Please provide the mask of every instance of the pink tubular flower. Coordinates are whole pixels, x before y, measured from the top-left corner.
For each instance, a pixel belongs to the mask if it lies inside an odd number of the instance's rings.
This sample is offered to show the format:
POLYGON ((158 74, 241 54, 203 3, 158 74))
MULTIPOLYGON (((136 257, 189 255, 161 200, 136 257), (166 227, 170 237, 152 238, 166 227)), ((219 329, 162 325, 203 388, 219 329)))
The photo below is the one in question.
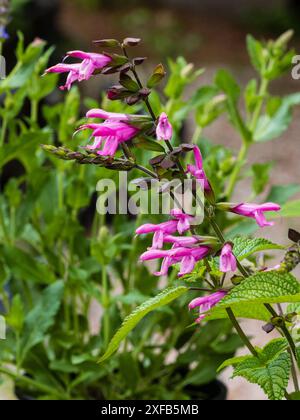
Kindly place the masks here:
POLYGON ((72 51, 67 53, 67 57, 71 57, 81 59, 83 62, 72 64, 60 63, 46 70, 46 73, 61 73, 68 72, 69 74, 65 85, 60 88, 63 90, 67 89, 69 90, 74 82, 78 80, 78 81, 87 80, 91 77, 96 70, 100 70, 107 66, 112 60, 109 56, 101 54, 93 53, 88 53, 81 51, 72 51))
POLYGON ((136 231, 137 235, 143 234, 154 233, 152 248, 155 249, 161 249, 164 243, 164 239, 166 235, 171 235, 177 232, 180 234, 182 234, 190 229, 190 223, 195 219, 191 216, 184 213, 180 209, 175 209, 171 211, 171 216, 173 216, 173 219, 163 223, 157 225, 153 224, 146 224, 139 227, 136 231))
POLYGON ((232 272, 236 271, 237 267, 237 262, 236 258, 233 253, 233 248, 231 244, 227 243, 228 244, 225 244, 222 250, 220 258, 220 271, 224 272, 225 273, 232 271, 232 272))
POLYGON ((172 138, 173 133, 173 129, 171 124, 168 119, 168 117, 166 113, 162 113, 159 118, 159 119, 156 131, 156 135, 158 140, 170 141, 172 138))
POLYGON ((143 261, 148 261, 163 258, 163 262, 161 268, 159 272, 154 273, 155 276, 164 276, 168 274, 168 269, 175 264, 180 263, 181 265, 179 275, 177 276, 181 277, 192 272, 197 262, 203 259, 209 254, 210 250, 209 246, 200 246, 202 247, 191 248, 179 247, 175 247, 170 250, 150 250, 141 255, 140 260, 143 261))
POLYGON ((264 212, 272 211, 277 212, 281 210, 281 208, 278 204, 272 203, 267 203, 259 205, 253 204, 241 203, 243 204, 234 205, 230 207, 230 211, 237 214, 255 219, 257 223, 260 227, 273 226, 275 222, 268 222, 265 217, 264 212))
POLYGON ((75 81, 79 80, 80 74, 79 72, 80 68, 80 64, 72 64, 60 63, 46 70, 46 73, 69 73, 67 79, 66 83, 65 85, 60 87, 61 90, 66 90, 64 89, 70 90, 72 85, 75 81))
POLYGON ((91 150, 96 150, 102 148, 102 150, 98 150, 97 153, 102 156, 114 156, 118 148, 119 144, 127 141, 133 138, 139 131, 139 129, 130 125, 130 124, 116 120, 109 119, 101 124, 96 124, 94 123, 82 125, 76 132, 87 129, 93 129, 94 144, 86 147, 91 150))
POLYGON ((87 112, 86 117, 89 118, 98 118, 106 120, 111 120, 127 122, 131 121, 140 120, 146 120, 146 121, 150 119, 150 117, 143 115, 126 114, 122 113, 118 113, 108 112, 102 109, 91 109, 91 110, 87 112))
POLYGON ((189 173, 198 180, 202 183, 205 191, 211 191, 211 187, 207 178, 205 172, 203 168, 203 160, 201 152, 198 146, 195 146, 193 152, 194 150, 195 165, 188 165, 187 168, 187 173, 189 173))
POLYGON ((190 302, 189 306, 189 310, 196 309, 194 308, 199 308, 199 316, 196 320, 197 323, 200 323, 207 315, 206 313, 215 306, 226 296, 227 292, 223 291, 219 291, 211 295, 203 297, 197 298, 190 302))

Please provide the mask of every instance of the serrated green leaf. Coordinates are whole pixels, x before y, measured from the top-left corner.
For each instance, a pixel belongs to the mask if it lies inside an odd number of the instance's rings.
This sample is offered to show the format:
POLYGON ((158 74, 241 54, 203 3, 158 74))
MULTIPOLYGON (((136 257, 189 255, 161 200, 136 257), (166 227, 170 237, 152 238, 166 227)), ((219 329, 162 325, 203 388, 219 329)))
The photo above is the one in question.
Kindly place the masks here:
POLYGON ((248 359, 249 358, 248 354, 247 356, 243 356, 235 357, 228 359, 222 363, 222 364, 217 370, 218 374, 220 372, 226 368, 232 366, 234 366, 248 359))
POLYGON ((300 285, 294 276, 288 273, 283 274, 276 271, 272 271, 270 272, 264 272, 258 273, 244 280, 240 285, 235 287, 221 302, 219 306, 226 307, 239 303, 245 302, 246 303, 283 303, 300 302, 300 285))
POLYGON ((230 307, 237 318, 247 318, 267 321, 270 319, 270 315, 264 307, 264 303, 285 303, 300 302, 300 285, 296 278, 290 274, 283 274, 276 271, 264 272, 258 273, 244 280, 240 285, 235 287, 208 315, 207 320, 227 318, 226 308, 230 307))
POLYGON ((256 252, 260 252, 270 250, 281 250, 285 248, 283 246, 275 244, 268 240, 263 238, 249 238, 237 237, 232 241, 234 244, 234 253, 237 258, 241 261, 247 258, 256 252))
POLYGON ((236 366, 233 374, 233 378, 240 376, 243 377, 252 383, 257 384, 262 388, 270 400, 281 400, 284 398, 286 389, 288 385, 291 368, 291 358, 287 350, 287 342, 283 339, 278 339, 271 342, 261 351, 259 351, 259 357, 250 356, 236 366))
POLYGON ((118 348, 123 339, 124 339, 147 314, 156 309, 168 304, 182 295, 188 291, 188 288, 181 286, 174 286, 176 287, 171 287, 158 294, 157 296, 150 299, 145 302, 140 306, 130 315, 125 319, 121 327, 112 339, 104 355, 100 359, 99 363, 101 363, 110 357, 118 348))

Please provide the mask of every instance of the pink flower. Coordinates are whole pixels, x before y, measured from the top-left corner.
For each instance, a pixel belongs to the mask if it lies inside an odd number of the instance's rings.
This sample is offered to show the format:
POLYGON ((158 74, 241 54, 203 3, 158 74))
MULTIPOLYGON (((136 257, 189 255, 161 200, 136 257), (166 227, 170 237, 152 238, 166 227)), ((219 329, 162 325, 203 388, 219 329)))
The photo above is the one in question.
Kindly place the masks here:
POLYGON ((171 235, 177 232, 180 234, 182 234, 190 229, 190 224, 194 219, 193 217, 184 213, 180 209, 175 209, 171 211, 173 219, 163 223, 155 225, 156 224, 145 224, 140 227, 136 230, 136 234, 143 234, 154 233, 152 248, 155 249, 161 249, 164 243, 164 239, 166 235, 171 235))
POLYGON ((187 173, 189 173, 198 180, 200 181, 203 186, 205 191, 207 191, 211 192, 211 187, 204 170, 203 167, 203 160, 201 152, 198 146, 194 146, 194 151, 195 165, 188 165, 187 168, 187 173))
POLYGON ((181 277, 192 272, 197 262, 203 259, 209 254, 210 250, 209 246, 203 246, 199 247, 193 248, 178 247, 174 247, 170 250, 149 250, 140 256, 141 261, 146 261, 158 259, 163 258, 163 262, 161 268, 159 272, 154 273, 154 275, 159 276, 164 276, 168 274, 168 269, 175 264, 179 263, 181 264, 180 269, 178 276, 181 277))
POLYGON ((133 121, 138 120, 146 120, 146 121, 150 119, 148 116, 142 115, 126 114, 122 113, 118 113, 108 112, 102 109, 91 109, 91 110, 87 112, 86 117, 89 118, 98 118, 106 120, 113 120, 125 122, 133 121))
POLYGON ((166 113, 162 113, 159 118, 159 121, 156 130, 156 135, 158 140, 170 141, 172 139, 173 131, 172 125, 170 123, 168 119, 168 117, 166 113))
POLYGON ((253 204, 241 203, 243 204, 233 205, 230 207, 230 211, 234 213, 239 215, 244 216, 255 219, 257 223, 260 227, 273 226, 275 222, 268 222, 265 217, 264 212, 272 211, 277 212, 281 210, 281 208, 278 204, 272 203, 267 203, 259 205, 253 204))
POLYGON ((93 129, 94 144, 86 147, 91 150, 97 150, 98 155, 105 156, 114 156, 118 148, 118 145, 131 139, 139 132, 138 128, 134 127, 127 123, 112 119, 109 119, 101 124, 96 124, 94 123, 82 125, 76 132, 87 129, 93 129), (96 149, 100 149, 102 146, 102 150, 98 150, 96 149))
POLYGON ((226 296, 227 292, 223 291, 219 291, 211 295, 197 298, 190 302, 189 307, 190 310, 197 308, 199 308, 199 316, 196 320, 197 323, 199 323, 207 316, 207 312, 215 306, 226 296))
POLYGON ((233 253, 233 249, 232 244, 229 243, 225 244, 222 250, 220 260, 220 271, 221 271, 225 273, 232 271, 232 272, 236 271, 237 267, 237 262, 236 258, 233 253))
POLYGON ((71 57, 81 59, 83 62, 72 64, 60 63, 46 70, 46 73, 62 73, 67 72, 69 73, 66 84, 60 88, 63 90, 67 89, 69 90, 74 82, 78 80, 79 81, 86 80, 90 79, 96 70, 101 70, 105 67, 110 63, 112 59, 108 56, 103 54, 92 53, 88 53, 81 51, 72 51, 67 53, 67 57, 71 57))
POLYGON ((72 85, 75 81, 79 80, 80 74, 79 72, 80 68, 80 64, 72 64, 60 63, 46 70, 46 73, 63 73, 67 72, 69 73, 65 85, 60 87, 61 90, 66 90, 64 89, 70 90, 72 85))

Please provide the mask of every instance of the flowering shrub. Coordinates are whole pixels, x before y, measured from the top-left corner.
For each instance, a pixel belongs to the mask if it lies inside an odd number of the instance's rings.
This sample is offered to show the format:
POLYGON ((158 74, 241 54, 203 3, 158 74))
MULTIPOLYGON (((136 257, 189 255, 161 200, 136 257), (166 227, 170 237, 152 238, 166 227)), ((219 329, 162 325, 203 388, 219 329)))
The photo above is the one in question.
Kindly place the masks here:
MULTIPOLYGON (((245 169, 248 153, 253 144, 277 139, 290 124, 292 108, 300 102, 300 94, 279 98, 269 93, 269 83, 290 69, 293 53, 287 46, 291 34, 287 33, 274 42, 262 43, 249 36, 247 43, 251 60, 261 79, 259 87, 256 79, 251 80, 245 90, 246 113, 240 110, 240 88, 228 71, 218 71, 213 85, 200 87, 187 102, 183 95, 186 86, 202 75, 181 58, 170 64, 171 74, 164 90, 167 100, 163 101, 155 89, 166 76, 166 70, 161 64, 157 66, 144 87, 138 69, 145 59, 129 55, 129 50, 141 42, 137 39, 95 41, 100 48, 115 48, 117 53, 85 53, 77 50, 66 55, 82 61, 69 64, 63 63, 46 70, 47 75, 15 94, 30 97, 32 106, 29 127, 20 124, 25 134, 32 136, 32 130, 37 130, 37 104, 41 101, 39 85, 48 93, 57 79, 52 73, 69 72, 65 88, 70 89, 74 81, 85 81, 95 75, 117 74, 119 82, 109 90, 101 108, 92 100, 86 101, 90 108, 85 121, 78 121, 78 109, 70 115, 70 107, 78 106, 77 90, 71 89, 64 103, 53 109, 46 107, 44 113, 51 129, 38 130, 36 139, 45 138, 43 149, 51 154, 50 161, 56 170, 47 174, 50 187, 44 192, 36 191, 36 178, 28 176, 28 187, 39 200, 39 205, 35 207, 29 194, 33 211, 26 231, 19 238, 17 229, 7 230, 7 222, 2 221, 2 231, 11 248, 4 246, 8 259, 15 246, 28 265, 28 248, 33 247, 36 255, 44 247, 43 261, 35 262, 37 278, 47 284, 40 301, 25 317, 18 283, 11 282, 17 293, 11 304, 4 290, 3 296, 9 324, 14 332, 2 351, 4 364, 16 363, 17 372, 1 366, 0 371, 13 377, 24 386, 41 394, 63 398, 99 396, 106 398, 114 396, 114 384, 120 398, 155 397, 174 398, 187 397, 187 385, 200 385, 214 379, 215 373, 229 366, 234 366, 234 377, 241 376, 261 387, 270 399, 298 399, 299 338, 296 333, 300 299, 300 284, 291 273, 300 262, 299 246, 300 234, 290 229, 289 237, 293 244, 289 249, 262 238, 247 237, 259 227, 273 226, 275 218, 299 216, 299 201, 287 202, 299 189, 298 185, 274 186, 262 203, 231 202, 236 185, 242 176, 249 176, 245 169), (79 210, 85 207, 97 176, 107 176, 107 170, 129 171, 134 179, 142 172, 146 186, 151 187, 149 179, 170 181, 192 179, 194 205, 204 211, 204 221, 199 225, 197 217, 179 206, 176 195, 170 191, 173 207, 166 222, 150 214, 142 225, 142 215, 124 231, 124 218, 107 227, 99 215, 94 220, 95 237, 86 238, 78 221, 79 210), (202 131, 223 113, 227 114, 232 125, 240 134, 242 142, 238 158, 228 149, 210 144, 202 135, 202 131), (262 350, 253 345, 238 321, 244 318, 264 321, 267 334, 276 329, 281 337, 270 341, 262 350), (90 336, 86 323, 92 297, 101 302, 104 309, 100 339, 90 336), (182 138, 182 130, 189 114, 195 114, 197 127, 191 143, 182 138), (167 276, 167 288, 152 277, 153 266, 145 267, 143 262, 160 260, 163 264, 155 276, 167 276), (49 359, 51 370, 49 374, 50 386, 45 385, 41 374, 36 377, 36 366, 49 359), (281 250, 284 255, 279 265, 270 269, 266 263, 270 250, 281 250), (54 218, 45 196, 55 187, 58 210, 54 218), (116 274, 121 280, 123 293, 115 297, 110 290, 116 274), (243 343, 251 354, 241 357, 232 357, 243 343), (65 325, 61 329, 54 321, 63 308, 65 325), (102 276, 101 295, 95 285, 100 263, 102 276), (71 162, 60 162, 51 156, 83 164, 77 174, 71 162), (130 382, 128 389, 120 389, 119 377, 130 382), (294 380, 295 393, 287 391, 290 377, 294 380), (177 355, 173 364, 166 361, 174 349, 177 355), (86 129, 92 129, 92 145, 85 136, 86 129), (164 341, 153 349, 153 335, 164 341), (48 138, 58 132, 59 146, 48 138), (201 186, 206 202, 199 197, 196 184, 201 186), (176 385, 174 393, 165 389, 170 382, 176 385), (36 317, 41 317, 42 329, 34 325, 36 317), (146 382, 141 392, 138 388, 142 376, 146 382), (50 341, 46 346, 46 337, 52 326, 50 341), (108 379, 99 390, 99 380, 108 379), (109 231, 124 233, 111 237, 109 231), (161 380, 163 369, 170 373, 161 380), (29 375, 29 379, 21 374, 21 368, 29 375), (68 220, 66 211, 71 211, 72 218, 68 220), (76 141, 82 148, 74 151, 76 141), (255 253, 265 256, 256 260, 255 253), (123 350, 116 353, 123 341, 123 350), (29 352, 36 349, 31 359, 29 352), (272 222, 267 219, 270 211, 272 222)), ((45 69, 50 51, 43 56, 38 49, 38 61, 26 62, 28 55, 19 53, 20 63, 1 87, 9 99, 12 88, 21 87, 19 66, 36 75, 45 69)), ((268 163, 254 165, 251 170, 254 197, 264 193, 268 184, 270 167, 268 163)), ((45 154, 37 151, 33 164, 31 148, 26 155, 17 155, 29 173, 49 164, 45 154)), ((12 137, 11 116, 7 111, 3 116, 2 141, 4 161, 8 155, 7 130, 12 137)), ((12 182, 6 194, 8 201, 20 196, 19 186, 12 182)), ((15 220, 15 214, 7 215, 7 205, 3 201, 2 214, 15 220)), ((14 276, 19 277, 18 268, 6 263, 14 276)), ((21 292, 28 295, 33 291, 25 287, 21 292)), ((40 48, 38 41, 28 48, 40 48)))
MULTIPOLYGON (((82 128, 92 128, 95 139, 92 149, 96 154, 113 159, 120 145, 125 158, 137 163, 136 168, 148 175, 160 179, 167 174, 169 178, 184 178, 189 176, 202 183, 206 199, 204 207, 205 219, 215 237, 199 237, 201 226, 193 225, 193 216, 177 209, 175 197, 170 220, 159 224, 146 224, 137 229, 136 234, 154 233, 152 247, 140 256, 141 261, 163 259, 162 267, 156 276, 167 276, 171 267, 181 264, 178 275, 183 281, 179 284, 174 283, 155 297, 145 302, 128 317, 113 338, 100 361, 104 362, 116 351, 120 344, 145 314, 189 292, 191 280, 203 293, 202 283, 208 283, 207 296, 194 298, 189 305, 190 311, 198 307, 199 313, 196 323, 202 323, 204 319, 229 318, 241 339, 250 351, 250 355, 225 361, 219 369, 232 365, 234 369, 234 376, 241 376, 261 386, 270 399, 292 398, 299 394, 287 395, 287 387, 291 371, 295 387, 295 393, 299 391, 297 380, 298 354, 297 344, 292 337, 293 320, 298 315, 294 307, 274 309, 274 304, 300 302, 300 284, 289 272, 299 261, 299 241, 300 235, 296 235, 296 246, 287 252, 282 264, 273 269, 257 266, 252 256, 256 252, 279 247, 263 239, 252 239, 234 236, 228 241, 218 223, 218 212, 230 212, 243 217, 255 220, 260 228, 275 225, 266 218, 266 212, 278 212, 282 209, 279 204, 271 202, 260 204, 228 202, 242 170, 247 152, 254 142, 271 140, 282 133, 282 105, 288 101, 292 104, 286 109, 288 116, 292 105, 300 102, 299 94, 282 100, 271 114, 268 109, 272 103, 272 98, 268 91, 269 82, 290 68, 291 54, 286 47, 291 33, 287 33, 277 40, 264 45, 251 37, 248 38, 248 47, 251 59, 261 78, 261 86, 258 91, 256 80, 252 80, 246 89, 246 101, 248 116, 244 121, 238 108, 239 88, 228 72, 220 71, 215 80, 216 86, 198 91, 189 104, 181 104, 177 110, 186 116, 197 101, 203 104, 199 111, 201 128, 226 109, 232 122, 241 134, 243 143, 240 155, 230 172, 228 190, 216 193, 205 171, 199 146, 191 145, 190 150, 194 152, 195 164, 185 164, 185 153, 181 145, 174 157, 172 117, 172 103, 163 108, 168 112, 156 113, 151 104, 151 91, 166 75, 162 65, 157 66, 144 88, 137 71, 138 59, 129 58, 127 48, 138 44, 139 40, 127 39, 123 42, 103 40, 98 42, 101 46, 112 46, 123 50, 122 63, 113 63, 113 55, 107 55, 112 60, 104 65, 101 60, 97 71, 119 73, 119 84, 109 91, 108 98, 114 100, 124 100, 129 104, 135 104, 143 100, 154 125, 145 132, 142 124, 138 122, 133 126, 129 115, 110 114, 104 124, 86 124, 82 128), (137 136, 143 134, 165 141, 166 147, 162 158, 170 162, 170 166, 159 163, 151 168, 142 168, 127 142, 137 136), (267 331, 277 328, 282 337, 271 341, 263 350, 253 346, 238 322, 237 318, 252 318, 268 322, 267 331), (286 263, 296 251, 296 258, 291 268, 286 263), (216 94, 220 89, 225 94, 220 101, 216 94), (225 198, 227 202, 219 202, 220 197, 225 198), (265 102, 267 114, 263 114, 265 102), (106 145, 100 150, 103 141, 106 145)), ((92 110, 86 117, 103 117, 103 111, 92 110)), ((192 69, 182 69, 181 77, 192 77, 192 69)), ((263 191, 265 184, 257 188, 256 193, 263 191)), ((80 58, 92 56, 81 54, 80 58)), ((194 191, 194 200, 199 199, 194 191)), ((171 85, 176 89, 177 81, 171 85)), ((90 69, 96 70, 96 65, 90 69)))

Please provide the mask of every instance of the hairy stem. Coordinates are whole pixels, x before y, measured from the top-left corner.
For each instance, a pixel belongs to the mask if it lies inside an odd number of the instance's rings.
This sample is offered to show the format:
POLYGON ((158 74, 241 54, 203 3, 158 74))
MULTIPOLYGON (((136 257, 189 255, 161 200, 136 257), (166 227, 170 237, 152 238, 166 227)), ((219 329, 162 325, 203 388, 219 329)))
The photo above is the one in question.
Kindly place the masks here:
POLYGON ((253 346, 248 338, 240 326, 231 308, 227 308, 226 311, 230 320, 235 328, 239 336, 249 350, 253 356, 258 358, 258 354, 256 350, 253 346))

